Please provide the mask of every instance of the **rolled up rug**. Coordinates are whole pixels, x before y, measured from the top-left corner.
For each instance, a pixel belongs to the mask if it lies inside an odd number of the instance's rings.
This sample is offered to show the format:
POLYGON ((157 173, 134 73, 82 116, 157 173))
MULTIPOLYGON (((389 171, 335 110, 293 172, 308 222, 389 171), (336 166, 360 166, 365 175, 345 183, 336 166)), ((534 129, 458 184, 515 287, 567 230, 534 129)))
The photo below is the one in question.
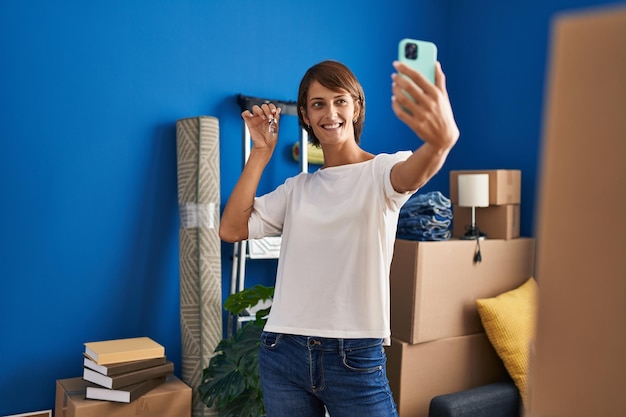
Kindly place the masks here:
POLYGON ((192 415, 196 417, 217 416, 217 411, 208 408, 199 398, 197 388, 201 382, 203 369, 207 367, 215 349, 222 337, 221 245, 218 232, 220 201, 219 126, 218 118, 207 116, 201 116, 182 119, 176 122, 177 149, 178 200, 180 216, 179 242, 180 258, 180 310, 182 349, 182 380, 192 388, 192 415))

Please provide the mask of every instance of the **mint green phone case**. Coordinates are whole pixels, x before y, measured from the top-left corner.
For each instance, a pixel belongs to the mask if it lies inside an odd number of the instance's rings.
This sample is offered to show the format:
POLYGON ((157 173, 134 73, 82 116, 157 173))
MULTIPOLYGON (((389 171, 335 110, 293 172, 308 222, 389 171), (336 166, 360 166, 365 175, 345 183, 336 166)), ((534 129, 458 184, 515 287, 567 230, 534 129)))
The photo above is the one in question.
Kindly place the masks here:
POLYGON ((431 83, 435 84, 435 65, 437 58, 437 48, 435 44, 431 42, 406 38, 399 42, 398 59, 401 62, 405 63, 412 68, 416 70, 426 77, 431 83))

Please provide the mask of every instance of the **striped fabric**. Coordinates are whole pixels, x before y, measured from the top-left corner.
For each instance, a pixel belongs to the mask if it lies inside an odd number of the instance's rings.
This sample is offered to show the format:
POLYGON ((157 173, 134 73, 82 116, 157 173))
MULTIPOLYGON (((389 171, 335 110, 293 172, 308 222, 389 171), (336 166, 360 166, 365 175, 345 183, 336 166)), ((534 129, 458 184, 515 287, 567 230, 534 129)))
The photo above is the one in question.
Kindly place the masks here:
POLYGON ((201 402, 197 393, 197 389, 201 382, 203 369, 207 367, 217 345, 222 338, 222 306, 220 241, 218 233, 220 200, 219 133, 219 123, 216 117, 201 116, 178 120, 176 124, 177 138, 177 156, 178 198, 180 217, 179 244, 180 258, 180 313, 182 340, 182 378, 192 389, 193 395, 192 416, 196 417, 217 416, 217 411, 208 408, 201 402))

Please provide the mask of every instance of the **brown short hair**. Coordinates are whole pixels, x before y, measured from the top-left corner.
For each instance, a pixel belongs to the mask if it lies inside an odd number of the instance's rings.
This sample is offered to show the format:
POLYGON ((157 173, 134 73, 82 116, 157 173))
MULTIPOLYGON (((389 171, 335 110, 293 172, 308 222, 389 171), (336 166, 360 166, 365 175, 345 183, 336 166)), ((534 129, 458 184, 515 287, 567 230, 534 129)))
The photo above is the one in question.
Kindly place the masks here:
POLYGON ((300 124, 308 133, 310 142, 315 146, 320 147, 319 139, 315 135, 312 128, 303 121, 302 108, 307 108, 307 99, 309 88, 313 81, 316 81, 325 87, 331 90, 336 91, 340 89, 346 90, 352 97, 355 102, 360 104, 360 110, 356 122, 353 124, 356 143, 359 144, 362 131, 365 113, 365 98, 363 89, 356 77, 348 67, 338 61, 328 60, 319 63, 309 68, 303 77, 300 83, 297 104, 298 119, 300 124))

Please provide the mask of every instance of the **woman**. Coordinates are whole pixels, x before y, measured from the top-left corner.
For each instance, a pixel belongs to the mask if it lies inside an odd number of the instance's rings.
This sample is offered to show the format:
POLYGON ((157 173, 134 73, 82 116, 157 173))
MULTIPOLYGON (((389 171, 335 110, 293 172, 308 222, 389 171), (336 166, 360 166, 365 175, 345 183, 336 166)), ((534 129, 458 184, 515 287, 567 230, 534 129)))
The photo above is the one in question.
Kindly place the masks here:
POLYGON ((269 417, 323 416, 325 406, 332 417, 355 416, 397 416, 386 376, 384 345, 390 342, 388 280, 399 210, 405 201, 439 171, 459 135, 446 90, 444 73, 437 62, 435 86, 403 63, 393 62, 397 73, 392 75, 392 108, 397 117, 409 126, 424 142, 413 152, 373 155, 359 146, 366 106, 362 87, 347 66, 335 61, 324 61, 310 68, 301 80, 297 102, 299 123, 306 129, 313 144, 322 147, 325 165, 314 173, 303 173, 288 179, 273 191, 255 199, 258 182, 276 146, 281 110, 271 103, 242 112, 242 116, 250 131, 253 144, 247 163, 224 209, 220 227, 220 238, 230 242, 273 235, 283 235, 272 308, 262 337, 259 357, 265 407, 269 417))

